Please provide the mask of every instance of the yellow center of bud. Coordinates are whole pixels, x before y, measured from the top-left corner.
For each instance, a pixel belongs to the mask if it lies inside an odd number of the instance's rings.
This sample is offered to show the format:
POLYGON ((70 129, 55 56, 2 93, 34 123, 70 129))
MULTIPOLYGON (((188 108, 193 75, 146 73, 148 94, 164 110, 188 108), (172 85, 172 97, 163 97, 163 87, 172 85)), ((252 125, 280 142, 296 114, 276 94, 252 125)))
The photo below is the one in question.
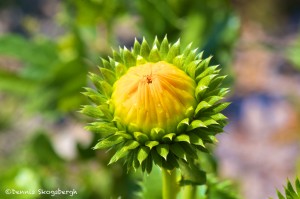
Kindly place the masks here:
POLYGON ((114 85, 114 91, 112 95, 112 100, 114 108, 114 116, 120 118, 123 124, 128 125, 132 124, 137 127, 139 131, 146 133, 150 132, 152 128, 158 127, 164 129, 168 133, 174 133, 178 122, 185 118, 185 111, 191 106, 195 105, 196 100, 194 96, 195 82, 184 72, 173 65, 163 61, 155 63, 148 63, 130 68, 114 85))

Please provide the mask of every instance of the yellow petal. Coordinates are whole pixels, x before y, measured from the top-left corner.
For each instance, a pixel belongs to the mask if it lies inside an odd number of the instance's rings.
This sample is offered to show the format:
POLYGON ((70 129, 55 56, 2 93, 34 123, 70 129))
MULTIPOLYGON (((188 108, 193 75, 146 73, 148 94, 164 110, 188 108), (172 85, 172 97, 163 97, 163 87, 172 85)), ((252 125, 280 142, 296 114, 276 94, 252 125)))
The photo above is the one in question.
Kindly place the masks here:
POLYGON ((158 127, 163 129, 168 133, 175 132, 177 123, 184 119, 184 115, 186 111, 190 106, 194 106, 196 101, 194 94, 195 86, 195 82, 186 73, 175 66, 163 61, 155 63, 148 63, 130 68, 119 80, 115 82, 112 97, 112 101, 114 108, 114 112, 115 116, 120 118, 125 125, 135 124, 140 131, 149 134, 152 128, 158 127))

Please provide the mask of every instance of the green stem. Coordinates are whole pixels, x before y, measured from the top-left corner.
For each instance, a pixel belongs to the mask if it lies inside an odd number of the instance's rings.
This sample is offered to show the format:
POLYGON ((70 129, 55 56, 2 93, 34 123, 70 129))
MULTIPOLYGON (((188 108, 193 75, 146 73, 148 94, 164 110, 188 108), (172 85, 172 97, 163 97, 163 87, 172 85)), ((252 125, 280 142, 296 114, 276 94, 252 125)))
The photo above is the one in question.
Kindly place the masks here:
POLYGON ((178 192, 178 186, 176 182, 176 171, 175 169, 170 171, 171 170, 162 169, 162 193, 163 199, 176 199, 176 196, 178 192))
POLYGON ((184 198, 187 199, 195 199, 196 197, 196 191, 197 187, 192 185, 186 185, 183 187, 184 191, 184 198))

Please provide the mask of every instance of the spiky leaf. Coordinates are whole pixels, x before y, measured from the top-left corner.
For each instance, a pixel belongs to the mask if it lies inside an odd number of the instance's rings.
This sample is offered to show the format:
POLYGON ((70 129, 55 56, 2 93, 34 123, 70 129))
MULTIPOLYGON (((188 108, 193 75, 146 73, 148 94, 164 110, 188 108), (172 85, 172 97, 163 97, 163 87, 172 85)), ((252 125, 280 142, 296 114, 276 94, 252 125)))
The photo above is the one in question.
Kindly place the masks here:
POLYGON ((156 145, 156 150, 158 154, 166 160, 167 158, 167 156, 169 152, 169 145, 165 144, 161 144, 157 146, 156 145))

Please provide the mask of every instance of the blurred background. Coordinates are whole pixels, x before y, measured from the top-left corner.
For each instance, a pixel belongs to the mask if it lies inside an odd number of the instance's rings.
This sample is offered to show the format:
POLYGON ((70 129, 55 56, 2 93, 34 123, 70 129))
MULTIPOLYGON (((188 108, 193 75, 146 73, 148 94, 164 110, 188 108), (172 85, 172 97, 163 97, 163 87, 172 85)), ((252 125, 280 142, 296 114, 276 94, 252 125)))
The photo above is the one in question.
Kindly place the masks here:
MULTIPOLYGON (((175 42, 180 36, 183 46, 193 41, 193 47, 204 52, 205 56, 213 55, 213 63, 221 64, 222 72, 228 75, 226 84, 232 88, 228 99, 233 104, 225 111, 230 121, 223 134, 219 136, 219 142, 212 157, 202 157, 210 163, 207 167, 211 174, 208 180, 213 185, 209 191, 211 199, 261 199, 275 196, 277 187, 280 191, 287 178, 294 179, 300 171, 300 24, 300 0, 255 0, 251 1, 237 0, 135 0, 0 0, 0 7, 0 194, 1 198, 13 198, 3 193, 6 188, 21 190, 57 190, 76 190, 77 194, 72 197, 80 199, 109 198, 138 198, 138 194, 143 198, 160 199, 160 171, 155 169, 150 176, 134 173, 126 174, 121 163, 107 166, 111 152, 93 151, 91 148, 100 137, 84 130, 84 125, 91 120, 79 114, 80 105, 89 103, 81 93, 89 83, 87 76, 88 71, 96 71, 102 57, 106 58, 111 55, 111 48, 117 49, 121 46, 131 47, 135 37, 141 40, 144 36, 151 41, 156 35, 160 40, 167 34, 170 42, 175 42), (225 183, 230 180, 230 190, 224 191, 224 184, 218 184, 216 178, 225 183)), ((16 199, 54 198, 49 195, 12 195, 16 199)))

